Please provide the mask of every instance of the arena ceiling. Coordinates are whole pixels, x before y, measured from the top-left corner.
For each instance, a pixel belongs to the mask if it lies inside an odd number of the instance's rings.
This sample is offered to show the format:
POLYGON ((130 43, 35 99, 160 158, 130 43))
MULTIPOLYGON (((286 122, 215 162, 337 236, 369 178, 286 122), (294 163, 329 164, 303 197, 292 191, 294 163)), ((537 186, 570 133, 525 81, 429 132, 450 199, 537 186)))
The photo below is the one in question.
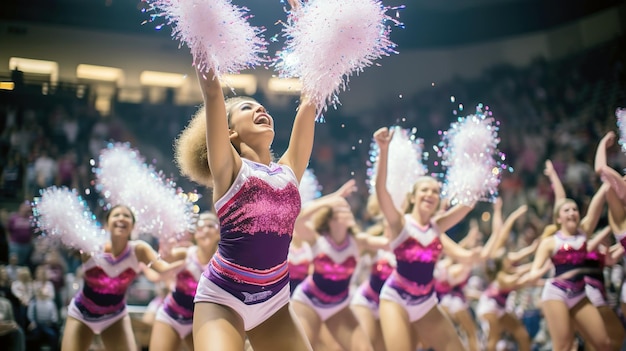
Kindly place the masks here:
MULTIPOLYGON (((392 38, 402 49, 449 46, 487 40, 546 29, 560 25, 619 3, 619 0, 425 0, 383 0, 384 4, 389 6, 406 5, 405 9, 400 11, 400 20, 405 23, 405 29, 393 31, 392 38)), ((139 10, 146 5, 139 0, 1 0, 0 5, 0 21, 14 21, 69 26, 84 29, 93 29, 138 34, 155 35, 156 31, 153 25, 140 25, 149 16, 139 10)), ((246 6, 256 16, 252 20, 255 25, 264 25, 270 33, 280 31, 274 24, 278 19, 284 18, 283 5, 280 0, 233 0, 235 4, 246 6)))

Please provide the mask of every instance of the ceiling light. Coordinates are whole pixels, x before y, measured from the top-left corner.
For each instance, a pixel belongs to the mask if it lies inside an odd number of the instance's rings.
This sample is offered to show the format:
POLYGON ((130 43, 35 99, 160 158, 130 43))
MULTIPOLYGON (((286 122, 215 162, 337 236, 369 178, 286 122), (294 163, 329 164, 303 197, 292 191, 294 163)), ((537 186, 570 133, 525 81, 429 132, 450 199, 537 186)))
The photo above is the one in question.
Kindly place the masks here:
POLYGON ((181 87, 184 83, 187 76, 183 74, 176 73, 172 73, 153 71, 143 71, 140 75, 140 83, 145 86, 155 86, 175 88, 181 87))
POLYGON ((268 82, 268 89, 275 93, 292 94, 297 95, 295 94, 300 94, 300 90, 302 89, 302 84, 300 80, 296 78, 270 78, 268 82))
POLYGON ((82 79, 97 80, 101 81, 118 82, 123 78, 123 72, 121 69, 113 67, 92 65, 86 64, 79 64, 76 70, 76 74, 77 78, 82 79))

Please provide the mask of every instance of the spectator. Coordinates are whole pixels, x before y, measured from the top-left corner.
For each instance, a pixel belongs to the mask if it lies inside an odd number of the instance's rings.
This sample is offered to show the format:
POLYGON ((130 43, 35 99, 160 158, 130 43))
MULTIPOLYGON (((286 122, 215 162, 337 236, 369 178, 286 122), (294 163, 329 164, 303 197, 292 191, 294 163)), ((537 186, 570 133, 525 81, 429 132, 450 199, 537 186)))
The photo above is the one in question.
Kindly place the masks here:
POLYGON ((0 297, 0 344, 2 344, 4 349, 8 351, 25 351, 25 339, 23 330, 16 321, 13 314, 13 309, 9 300, 3 297, 0 297))
POLYGON ((48 279, 46 267, 44 265, 40 265, 36 267, 35 274, 35 279, 33 282, 33 289, 35 293, 39 293, 48 298, 53 300, 55 295, 54 287, 51 281, 48 279))
POLYGON ((35 289, 35 298, 29 302, 27 313, 29 322, 28 328, 35 345, 39 346, 42 342, 46 342, 50 346, 52 351, 59 351, 59 341, 58 314, 56 306, 51 298, 45 288, 35 289))
POLYGON ((45 267, 47 276, 54 288, 54 300, 59 310, 64 304, 64 293, 63 289, 65 285, 65 274, 68 272, 66 263, 60 254, 59 250, 53 247, 46 255, 44 261, 44 267, 45 267))
POLYGON ((34 235, 34 231, 30 222, 30 215, 31 211, 30 204, 26 201, 21 203, 17 211, 10 214, 7 226, 9 234, 9 244, 11 253, 17 254, 17 265, 22 266, 30 266, 30 258, 33 248, 32 240, 34 235))
POLYGON ((17 309, 17 313, 15 317, 16 320, 20 326, 25 327, 28 325, 27 320, 27 308, 30 301, 34 296, 32 277, 29 269, 25 267, 19 267, 17 274, 17 280, 12 282, 11 287, 11 292, 15 295, 19 302, 17 309))

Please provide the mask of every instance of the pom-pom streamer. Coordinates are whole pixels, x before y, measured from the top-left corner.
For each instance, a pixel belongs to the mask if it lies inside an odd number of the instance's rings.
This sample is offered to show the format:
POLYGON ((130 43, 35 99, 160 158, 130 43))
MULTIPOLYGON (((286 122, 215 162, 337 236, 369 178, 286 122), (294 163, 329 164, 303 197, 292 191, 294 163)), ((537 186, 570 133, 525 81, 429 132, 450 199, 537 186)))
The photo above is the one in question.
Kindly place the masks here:
MULTIPOLYGON (((233 5, 230 0, 145 0, 149 5, 149 9, 155 13, 151 15, 151 21, 155 23, 158 18, 163 18, 166 24, 172 26, 172 37, 189 47, 193 58, 193 65, 202 72, 207 72, 212 69, 217 76, 227 73, 237 73, 244 69, 251 68, 268 60, 262 57, 267 51, 267 42, 260 35, 265 29, 251 26, 248 22, 250 16, 247 9, 233 5)), ((162 28, 163 23, 156 28, 162 28)))
POLYGON ((35 197, 32 209, 34 225, 45 235, 52 239, 58 240, 66 247, 79 250, 84 253, 93 255, 104 251, 104 245, 108 237, 102 227, 97 223, 95 215, 91 212, 83 199, 77 195, 77 191, 64 188, 51 187, 41 191, 40 197, 35 197))
POLYGON ((116 143, 108 145, 100 154, 98 167, 95 171, 96 179, 96 188, 105 198, 110 205, 124 205, 130 207, 136 218, 135 231, 139 233, 149 233, 159 239, 161 245, 177 241, 192 227, 194 220, 192 205, 187 195, 177 188, 172 180, 166 179, 152 167, 145 164, 141 155, 127 144, 116 143))
POLYGON ((291 12, 283 33, 287 38, 285 47, 276 60, 275 65, 281 77, 300 77, 302 84, 302 93, 310 98, 321 115, 326 109, 328 104, 335 106, 339 103, 338 96, 340 91, 345 90, 350 76, 370 66, 378 59, 396 52, 396 45, 389 39, 391 23, 401 24, 385 14, 389 9, 376 0, 311 0, 304 3, 302 7, 291 12))
POLYGON ((442 191, 443 196, 450 199, 452 204, 460 204, 471 205, 478 201, 494 201, 497 196, 502 173, 510 168, 504 163, 505 155, 497 150, 499 142, 497 123, 493 117, 487 116, 479 107, 476 114, 460 118, 452 124, 449 130, 443 133, 443 137, 441 150, 442 164, 446 169, 445 181, 442 191))
POLYGON ((317 198, 321 196, 321 192, 322 188, 317 179, 312 169, 306 169, 300 182, 299 189, 300 194, 302 206, 317 198))
MULTIPOLYGON (((423 163, 423 140, 415 135, 416 129, 404 129, 398 126, 390 127, 394 134, 389 144, 388 157, 387 182, 386 187, 390 194, 397 209, 402 210, 406 196, 411 190, 414 184, 419 178, 427 173, 427 168, 423 163)), ((376 175, 378 171, 378 163, 377 161, 380 151, 378 146, 375 141, 371 143, 370 152, 370 166, 367 173, 370 193, 375 193, 376 175)))

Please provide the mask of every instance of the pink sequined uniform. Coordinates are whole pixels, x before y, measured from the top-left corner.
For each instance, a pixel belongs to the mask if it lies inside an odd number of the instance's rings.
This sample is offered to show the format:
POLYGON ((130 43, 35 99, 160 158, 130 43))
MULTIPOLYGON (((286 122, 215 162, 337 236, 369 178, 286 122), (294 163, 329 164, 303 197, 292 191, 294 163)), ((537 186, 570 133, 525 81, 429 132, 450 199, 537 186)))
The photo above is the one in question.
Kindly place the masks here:
POLYGON ((350 235, 342 244, 335 244, 333 240, 327 235, 321 235, 316 241, 312 248, 314 257, 313 260, 314 271, 301 285, 302 291, 315 306, 324 307, 336 305, 345 302, 349 295, 349 289, 350 281, 355 270, 359 251, 355 241, 350 235))
POLYGON ((82 290, 77 293, 72 302, 77 307, 85 321, 97 321, 110 318, 125 311, 126 302, 125 297, 127 290, 139 271, 139 263, 135 254, 135 244, 130 242, 119 256, 114 257, 109 253, 101 253, 96 258, 91 258, 83 264, 84 282, 82 290))
POLYGON ((437 227, 432 223, 425 227, 420 226, 410 215, 405 215, 405 227, 398 237, 392 241, 390 245, 396 257, 397 265, 396 269, 386 282, 384 286, 395 290, 407 305, 416 305, 430 298, 434 293, 435 282, 433 277, 434 269, 443 249, 440 239, 440 233, 437 227))
POLYGON ((396 266, 396 262, 395 255, 391 252, 384 250, 378 250, 375 259, 375 261, 371 268, 369 277, 366 281, 362 283, 357 292, 359 294, 366 298, 369 302, 378 307, 380 300, 379 296, 384 284, 392 273, 396 266))
POLYGON ((552 279, 550 283, 554 286, 566 292, 570 295, 584 294, 584 285, 585 287, 584 275, 579 274, 563 279, 557 277, 572 270, 586 267, 587 253, 587 248, 586 244, 587 238, 585 234, 579 233, 573 236, 565 236, 559 231, 554 235, 555 247, 551 260, 555 268, 555 279, 552 279))
POLYGON ((272 163, 268 166, 242 158, 242 166, 232 186, 223 197, 216 202, 215 207, 220 221, 221 235, 217 251, 203 275, 219 287, 246 304, 256 304, 266 301, 287 286, 289 279, 287 257, 296 218, 300 211, 301 203, 297 180, 292 170, 288 166, 272 163))
POLYGON ((290 246, 288 257, 289 272, 290 278, 290 289, 292 294, 297 286, 308 276, 313 259, 313 254, 310 245, 306 242, 302 242, 301 247, 290 246))
POLYGON ((199 279, 202 273, 207 267, 207 265, 202 265, 198 260, 197 252, 198 248, 194 246, 188 249, 186 260, 185 269, 178 273, 176 277, 175 289, 167 296, 163 304, 164 311, 173 319, 182 324, 191 324, 192 322, 194 304, 193 303, 199 279))

